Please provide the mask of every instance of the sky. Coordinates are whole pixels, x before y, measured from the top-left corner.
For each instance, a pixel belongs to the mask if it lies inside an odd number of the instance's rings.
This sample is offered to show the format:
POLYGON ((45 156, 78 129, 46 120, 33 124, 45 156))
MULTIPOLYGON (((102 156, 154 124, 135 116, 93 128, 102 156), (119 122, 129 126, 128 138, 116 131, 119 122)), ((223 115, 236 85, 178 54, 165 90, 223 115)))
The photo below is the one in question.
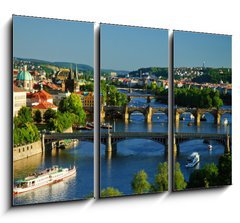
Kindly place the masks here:
POLYGON ((149 28, 135 27, 114 25, 102 24, 100 30, 100 43, 101 65, 101 69, 111 69, 132 71, 140 68, 153 66, 158 67, 168 67, 168 31, 166 30, 149 28))
POLYGON ((231 46, 232 48, 231 36, 227 35, 208 34, 200 33, 188 32, 178 31, 174 31, 174 67, 202 67, 204 62, 205 67, 218 67, 218 68, 222 67, 231 68, 232 59, 231 58, 231 46))
POLYGON ((89 65, 93 66, 94 35, 93 23, 50 19, 46 19, 30 17, 13 16, 13 57, 29 58, 45 60, 52 62, 69 62, 89 65))

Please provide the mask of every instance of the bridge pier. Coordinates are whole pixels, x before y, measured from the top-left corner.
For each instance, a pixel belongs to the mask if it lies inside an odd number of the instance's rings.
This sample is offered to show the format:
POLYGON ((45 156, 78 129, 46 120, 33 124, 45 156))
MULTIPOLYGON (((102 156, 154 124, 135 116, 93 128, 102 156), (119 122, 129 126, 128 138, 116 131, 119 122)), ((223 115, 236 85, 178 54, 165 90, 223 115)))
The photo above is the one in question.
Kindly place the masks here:
POLYGON ((201 115, 199 111, 197 111, 195 117, 195 124, 198 126, 200 126, 201 119, 201 115))
POLYGON ((150 103, 151 101, 151 99, 149 95, 147 98, 147 103, 150 103))
POLYGON ((218 125, 222 124, 221 123, 221 115, 218 110, 217 111, 214 118, 214 123, 218 125))
POLYGON ((100 117, 100 122, 104 122, 105 116, 106 115, 104 110, 104 106, 101 106, 100 117))
POLYGON ((128 106, 125 106, 124 111, 124 118, 125 122, 129 120, 128 106))
POLYGON ((225 153, 230 153, 231 151, 231 150, 230 146, 231 148, 230 143, 230 137, 227 133, 225 145, 225 153))
POLYGON ((41 140, 42 148, 42 152, 45 152, 45 134, 42 134, 41 140))
POLYGON ((179 124, 180 118, 180 113, 176 112, 175 113, 175 120, 176 124, 179 124))
POLYGON ((151 123, 152 119, 152 107, 148 106, 147 109, 146 116, 145 114, 145 119, 147 123, 151 123))

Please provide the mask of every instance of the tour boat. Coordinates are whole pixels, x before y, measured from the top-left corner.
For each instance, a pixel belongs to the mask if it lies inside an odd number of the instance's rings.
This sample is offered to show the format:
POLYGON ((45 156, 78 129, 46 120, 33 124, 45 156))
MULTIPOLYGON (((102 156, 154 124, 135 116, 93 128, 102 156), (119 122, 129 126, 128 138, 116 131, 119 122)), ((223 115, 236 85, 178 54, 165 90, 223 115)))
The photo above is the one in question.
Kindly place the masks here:
POLYGON ((40 172, 31 174, 23 179, 16 182, 16 184, 13 189, 13 194, 18 194, 30 191, 44 186, 59 182, 67 178, 75 175, 76 174, 76 170, 75 166, 71 168, 63 168, 56 166, 51 167, 53 168, 48 168, 40 172))
POLYGON ((196 165, 200 162, 200 157, 198 153, 197 152, 193 152, 187 159, 187 164, 185 166, 186 168, 190 168, 195 166, 196 165))

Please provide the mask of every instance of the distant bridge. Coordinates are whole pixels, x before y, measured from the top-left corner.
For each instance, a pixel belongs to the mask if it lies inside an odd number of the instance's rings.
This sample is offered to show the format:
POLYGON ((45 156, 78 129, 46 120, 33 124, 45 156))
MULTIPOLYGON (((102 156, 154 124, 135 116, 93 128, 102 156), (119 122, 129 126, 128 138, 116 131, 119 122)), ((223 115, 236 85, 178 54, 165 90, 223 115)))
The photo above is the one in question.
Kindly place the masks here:
MULTIPOLYGON (((168 115, 168 108, 159 107, 159 108, 149 106, 145 107, 127 106, 129 105, 125 106, 109 106, 101 107, 101 113, 100 117, 102 122, 105 118, 105 117, 109 115, 112 116, 117 113, 122 116, 125 121, 129 120, 131 114, 136 111, 141 113, 145 116, 145 121, 149 123, 152 121, 152 117, 156 112, 160 112, 165 114, 168 115)), ((221 121, 221 116, 226 113, 232 114, 232 109, 228 109, 206 108, 192 108, 180 107, 178 108, 174 108, 175 119, 176 123, 178 123, 180 119, 181 114, 186 113, 191 113, 194 117, 195 123, 199 126, 201 122, 201 118, 204 114, 209 113, 213 115, 214 119, 214 123, 219 125, 221 121)))

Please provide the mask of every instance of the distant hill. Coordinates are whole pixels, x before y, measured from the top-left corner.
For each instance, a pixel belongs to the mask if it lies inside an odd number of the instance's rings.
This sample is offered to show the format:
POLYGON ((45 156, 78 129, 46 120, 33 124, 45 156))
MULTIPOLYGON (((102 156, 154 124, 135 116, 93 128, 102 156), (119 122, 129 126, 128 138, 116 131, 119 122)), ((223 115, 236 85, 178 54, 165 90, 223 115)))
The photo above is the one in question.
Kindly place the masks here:
MULTIPOLYGON (((15 57, 14 60, 18 61, 22 60, 23 61, 28 61, 33 63, 37 65, 43 64, 46 65, 46 64, 58 66, 59 67, 70 68, 72 64, 72 69, 76 70, 75 69, 76 64, 75 63, 63 62, 52 62, 43 60, 28 58, 21 58, 15 57)), ((85 64, 77 64, 78 70, 85 71, 93 71, 93 67, 90 66, 85 64)))
POLYGON ((166 79, 168 78, 168 68, 166 67, 149 67, 147 68, 141 68, 135 71, 131 71, 129 74, 129 76, 139 76, 141 71, 141 73, 149 73, 151 75, 155 75, 157 77, 161 76, 166 79))
POLYGON ((121 70, 107 69, 101 69, 101 72, 104 73, 116 72, 118 75, 125 75, 129 73, 130 72, 125 70, 121 70))

